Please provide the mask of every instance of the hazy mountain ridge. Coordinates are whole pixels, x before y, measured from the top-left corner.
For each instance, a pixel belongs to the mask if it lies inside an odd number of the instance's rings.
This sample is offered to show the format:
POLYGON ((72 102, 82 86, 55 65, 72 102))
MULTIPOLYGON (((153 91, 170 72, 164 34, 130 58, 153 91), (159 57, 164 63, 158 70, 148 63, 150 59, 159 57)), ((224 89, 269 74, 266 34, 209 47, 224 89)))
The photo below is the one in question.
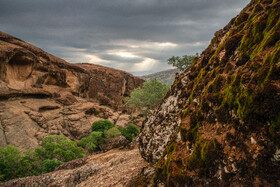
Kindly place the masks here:
POLYGON ((159 81, 165 84, 172 85, 174 81, 175 77, 175 74, 180 71, 176 70, 178 69, 169 69, 171 70, 167 70, 159 72, 154 73, 147 75, 140 76, 138 77, 145 80, 145 81, 155 78, 159 81))

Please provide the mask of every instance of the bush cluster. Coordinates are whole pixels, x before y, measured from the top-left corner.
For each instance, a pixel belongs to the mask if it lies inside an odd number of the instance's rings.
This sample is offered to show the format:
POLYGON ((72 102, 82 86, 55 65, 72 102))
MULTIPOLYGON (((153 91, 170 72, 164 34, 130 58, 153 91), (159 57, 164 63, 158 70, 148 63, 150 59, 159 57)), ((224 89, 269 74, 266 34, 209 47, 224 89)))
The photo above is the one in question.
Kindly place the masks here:
POLYGON ((84 148, 85 148, 90 152, 92 152, 97 149, 98 146, 102 141, 103 132, 93 131, 89 136, 85 137, 80 140, 79 141, 79 145, 83 147, 84 148))
POLYGON ((114 127, 115 125, 111 122, 108 120, 101 120, 94 122, 92 125, 92 129, 93 133, 95 131, 101 132, 105 132, 104 131, 114 127))
POLYGON ((77 146, 76 142, 71 141, 67 141, 66 137, 62 136, 50 136, 42 139, 42 146, 37 148, 33 151, 27 151, 21 154, 18 148, 14 146, 10 145, 4 147, 0 147, 0 182, 4 181, 27 176, 38 175, 44 173, 53 171, 56 167, 65 162, 67 162, 84 156, 84 149, 77 146))
POLYGON ((83 147, 90 152, 100 150, 100 145, 104 144, 105 143, 109 140, 118 136, 124 136, 128 141, 129 139, 130 143, 135 135, 136 137, 139 132, 138 128, 134 125, 130 124, 125 128, 122 127, 118 128, 111 122, 108 120, 99 120, 101 121, 97 121, 92 124, 92 133, 88 136, 83 138, 79 141, 79 145, 83 147))
POLYGON ((137 136, 139 134, 139 130, 134 124, 130 123, 129 125, 128 123, 128 126, 124 128, 122 127, 119 128, 120 131, 122 136, 123 136, 128 140, 131 142, 134 136, 137 136))
POLYGON ((0 182, 23 177, 37 175, 53 171, 61 164, 75 159, 84 157, 85 153, 84 148, 90 152, 92 152, 100 149, 99 146, 105 143, 109 140, 118 136, 123 136, 130 141, 132 141, 133 137, 137 135, 139 132, 138 128, 134 125, 130 124, 125 128, 116 128, 114 124, 107 120, 101 120, 93 123, 92 128, 92 133, 88 136, 80 140, 77 147, 77 143, 73 141, 68 141, 65 136, 50 136, 43 139, 41 143, 41 147, 36 148, 34 151, 26 151, 21 154, 21 153, 17 147, 10 145, 4 147, 0 147, 0 182))

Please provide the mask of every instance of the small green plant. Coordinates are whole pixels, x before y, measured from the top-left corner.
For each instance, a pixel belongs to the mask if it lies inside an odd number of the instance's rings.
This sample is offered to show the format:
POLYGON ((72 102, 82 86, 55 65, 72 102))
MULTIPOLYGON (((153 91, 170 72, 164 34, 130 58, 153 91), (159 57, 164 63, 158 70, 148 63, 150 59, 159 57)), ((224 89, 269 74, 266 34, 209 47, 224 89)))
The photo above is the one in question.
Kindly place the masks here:
POLYGON ((91 152, 97 149, 99 145, 103 138, 103 132, 92 132, 91 135, 83 138, 79 141, 79 145, 85 148, 90 152, 91 152))
POLYGON ((110 129, 110 128, 114 127, 114 124, 108 120, 101 120, 94 122, 92 125, 92 131, 96 131, 103 132, 106 130, 110 129))
POLYGON ((59 165, 63 164, 64 163, 58 160, 55 160, 47 159, 43 161, 42 164, 42 168, 41 166, 42 172, 46 173, 54 171, 59 165))
POLYGON ((122 135, 118 128, 114 127, 108 130, 105 130, 104 132, 104 136, 106 139, 110 139, 114 138, 118 136, 121 136, 122 135))
POLYGON ((145 116, 143 117, 147 118, 149 110, 147 108, 146 110, 142 110, 141 113, 145 116))
POLYGON ((123 136, 128 140, 131 142, 134 136, 137 136, 139 134, 139 130, 134 124, 130 123, 129 125, 128 123, 128 126, 124 128, 122 127, 119 128, 120 131, 122 136, 123 136))

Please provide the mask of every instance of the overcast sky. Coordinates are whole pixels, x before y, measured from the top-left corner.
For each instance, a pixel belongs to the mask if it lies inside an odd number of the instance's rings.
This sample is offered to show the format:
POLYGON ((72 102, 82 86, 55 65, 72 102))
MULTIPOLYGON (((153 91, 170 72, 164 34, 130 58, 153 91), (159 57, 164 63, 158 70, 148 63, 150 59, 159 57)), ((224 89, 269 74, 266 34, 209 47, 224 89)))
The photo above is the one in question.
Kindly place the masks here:
POLYGON ((222 28, 248 4, 250 0, 109 0, 0 0, 0 30, 31 43, 44 50, 69 62, 85 62, 103 65, 127 71, 135 75, 138 75, 170 69, 172 67, 167 64, 167 59, 172 56, 193 55, 191 54, 200 53, 208 46, 211 39, 216 31, 222 28))

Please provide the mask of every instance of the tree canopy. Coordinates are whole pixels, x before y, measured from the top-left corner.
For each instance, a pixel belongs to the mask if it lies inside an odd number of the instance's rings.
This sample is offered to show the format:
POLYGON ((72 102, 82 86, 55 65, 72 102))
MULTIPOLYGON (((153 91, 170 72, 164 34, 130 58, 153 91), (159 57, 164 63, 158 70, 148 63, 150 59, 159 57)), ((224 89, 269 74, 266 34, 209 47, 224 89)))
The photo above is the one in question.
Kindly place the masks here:
POLYGON ((169 89, 169 86, 158 81, 157 80, 155 77, 154 79, 152 79, 143 83, 143 88, 136 88, 132 93, 131 91, 130 97, 125 98, 125 102, 129 105, 135 107, 146 107, 149 109, 153 109, 162 99, 165 95, 169 89))
POLYGON ((168 64, 172 65, 177 68, 181 71, 184 71, 187 67, 191 65, 195 57, 198 57, 198 53, 195 54, 197 55, 185 55, 181 57, 177 56, 172 56, 172 57, 168 59, 168 64))

